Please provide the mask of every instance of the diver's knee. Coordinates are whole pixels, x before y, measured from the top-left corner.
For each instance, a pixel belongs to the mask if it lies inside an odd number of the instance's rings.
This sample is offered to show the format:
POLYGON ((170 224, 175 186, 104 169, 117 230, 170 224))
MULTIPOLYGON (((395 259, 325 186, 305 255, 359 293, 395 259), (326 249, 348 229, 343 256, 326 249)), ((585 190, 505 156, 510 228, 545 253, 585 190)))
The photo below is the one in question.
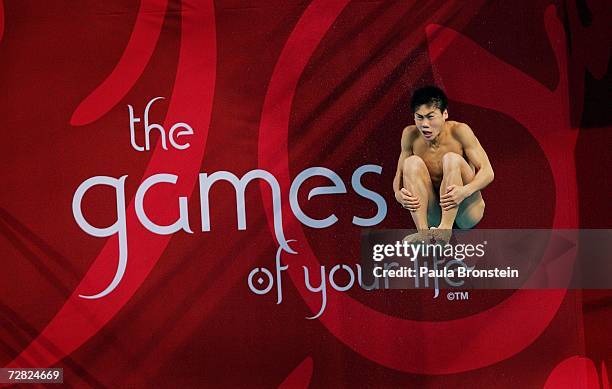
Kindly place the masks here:
POLYGON ((422 173, 428 170, 423 160, 419 156, 413 155, 406 158, 403 163, 403 171, 409 174, 422 173))
POLYGON ((458 168, 463 160, 463 157, 456 153, 452 152, 448 152, 444 154, 442 158, 442 162, 443 170, 447 170, 453 168, 458 168))

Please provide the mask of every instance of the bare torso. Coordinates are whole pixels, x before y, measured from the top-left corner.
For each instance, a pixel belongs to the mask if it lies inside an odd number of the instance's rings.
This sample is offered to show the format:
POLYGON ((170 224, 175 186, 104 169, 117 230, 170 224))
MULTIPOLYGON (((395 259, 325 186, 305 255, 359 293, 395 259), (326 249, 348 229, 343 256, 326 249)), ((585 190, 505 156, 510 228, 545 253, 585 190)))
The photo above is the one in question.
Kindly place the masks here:
MULTIPOLYGON (((440 123, 440 116, 428 118, 427 113, 418 118, 415 114, 415 123, 419 122, 424 125, 418 128, 413 125, 403 129, 401 141, 401 151, 393 184, 396 200, 408 210, 418 230, 428 230, 432 225, 439 230, 450 230, 455 225, 460 228, 473 228, 481 219, 484 213, 485 204, 481 192, 493 179, 494 175, 488 156, 470 127, 463 123, 446 120, 440 123), (424 116, 429 123, 424 122, 424 116)), ((442 118, 446 119, 446 110, 442 118)))
POLYGON ((449 152, 453 152, 462 156, 469 162, 466 156, 462 145, 453 135, 453 129, 461 123, 453 121, 446 121, 443 129, 440 133, 435 142, 430 145, 427 143, 416 128, 416 126, 411 126, 408 128, 410 132, 410 142, 413 154, 420 157, 424 162, 429 172, 433 184, 435 188, 439 188, 443 177, 442 162, 442 157, 449 152))

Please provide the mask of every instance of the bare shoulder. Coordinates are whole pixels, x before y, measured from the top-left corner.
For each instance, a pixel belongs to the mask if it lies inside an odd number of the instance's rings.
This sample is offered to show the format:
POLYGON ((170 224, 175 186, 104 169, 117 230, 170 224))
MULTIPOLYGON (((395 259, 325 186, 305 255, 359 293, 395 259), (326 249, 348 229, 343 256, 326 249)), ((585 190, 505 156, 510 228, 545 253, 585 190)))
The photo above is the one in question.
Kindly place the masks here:
POLYGON ((417 137, 418 135, 418 131, 416 126, 414 125, 410 125, 406 127, 405 127, 402 133, 402 137, 401 142, 402 142, 402 146, 409 146, 411 147, 414 141, 417 137))
POLYGON ((416 125, 409 125, 403 129, 402 137, 409 136, 413 135, 411 134, 416 134, 417 130, 417 129, 416 125))
POLYGON ((457 140, 463 144, 468 144, 473 142, 477 139, 471 127, 465 123, 453 121, 446 121, 451 123, 450 129, 452 136, 457 140))

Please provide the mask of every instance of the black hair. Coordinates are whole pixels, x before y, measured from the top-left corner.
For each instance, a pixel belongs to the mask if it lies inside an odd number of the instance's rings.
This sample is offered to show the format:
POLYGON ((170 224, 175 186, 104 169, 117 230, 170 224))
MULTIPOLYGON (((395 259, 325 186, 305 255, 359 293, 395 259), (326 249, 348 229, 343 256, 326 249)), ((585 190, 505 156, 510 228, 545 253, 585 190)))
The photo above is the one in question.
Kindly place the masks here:
POLYGON ((410 106, 413 113, 422 105, 431 106, 438 109, 442 112, 447 109, 448 104, 448 100, 445 94, 440 88, 433 86, 427 86, 417 89, 413 94, 411 100, 410 106))

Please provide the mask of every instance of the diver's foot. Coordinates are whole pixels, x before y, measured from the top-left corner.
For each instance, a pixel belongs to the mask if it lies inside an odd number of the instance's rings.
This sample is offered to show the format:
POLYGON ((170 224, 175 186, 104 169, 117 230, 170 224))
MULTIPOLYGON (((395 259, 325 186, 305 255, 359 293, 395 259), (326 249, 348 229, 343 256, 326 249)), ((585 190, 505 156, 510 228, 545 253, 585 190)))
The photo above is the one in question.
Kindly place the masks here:
POLYGON ((426 230, 422 230, 424 231, 419 231, 416 233, 408 235, 407 236, 403 238, 403 241, 408 243, 409 244, 421 243, 425 242, 426 243, 430 241, 429 232, 426 230))
POLYGON ((436 242, 434 243, 443 244, 449 243, 452 235, 452 228, 447 228, 439 226, 440 227, 432 227, 429 231, 430 239, 434 240, 436 242))

